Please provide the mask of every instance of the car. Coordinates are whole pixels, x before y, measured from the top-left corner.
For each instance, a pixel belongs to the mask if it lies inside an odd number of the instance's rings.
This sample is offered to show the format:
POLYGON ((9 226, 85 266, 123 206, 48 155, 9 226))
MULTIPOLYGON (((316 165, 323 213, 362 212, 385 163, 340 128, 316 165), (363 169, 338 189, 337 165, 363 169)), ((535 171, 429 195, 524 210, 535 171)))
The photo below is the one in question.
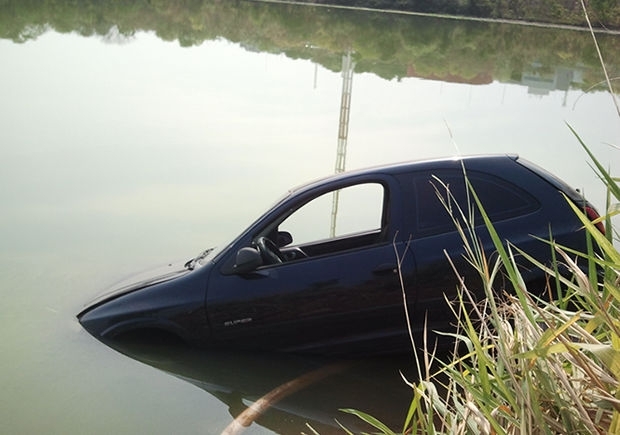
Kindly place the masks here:
MULTIPOLYGON (((127 334, 149 337, 161 333, 199 346, 324 354, 379 354, 411 351, 405 308, 405 299, 412 332, 450 330, 455 320, 446 300, 455 299, 458 281, 447 254, 470 289, 484 298, 478 275, 464 257, 464 244, 447 208, 459 206, 466 212, 473 203, 465 182, 465 172, 499 236, 545 264, 552 260, 551 247, 541 239, 552 237, 558 244, 583 252, 587 249, 585 229, 567 201, 573 201, 592 219, 599 217, 592 205, 576 190, 543 169, 516 155, 481 155, 407 162, 335 174, 291 190, 227 246, 208 249, 189 261, 170 265, 110 290, 84 308, 77 317, 86 331, 103 341, 117 339, 127 334)), ((521 257, 522 276, 529 289, 543 286, 543 272, 521 257)), ((495 249, 479 212, 472 214, 472 224, 489 258, 495 249)))

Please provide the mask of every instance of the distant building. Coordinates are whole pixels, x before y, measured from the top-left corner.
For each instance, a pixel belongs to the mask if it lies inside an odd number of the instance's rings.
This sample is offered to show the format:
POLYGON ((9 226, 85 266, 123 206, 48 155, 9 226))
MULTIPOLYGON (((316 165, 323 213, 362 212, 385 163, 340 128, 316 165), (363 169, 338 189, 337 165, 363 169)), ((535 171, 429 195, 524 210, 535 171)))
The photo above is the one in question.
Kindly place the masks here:
POLYGON ((583 71, 577 68, 557 67, 551 72, 546 72, 542 65, 538 63, 532 63, 530 70, 522 73, 520 84, 528 87, 528 93, 535 95, 547 95, 554 90, 559 90, 568 91, 572 83, 583 83, 583 71))

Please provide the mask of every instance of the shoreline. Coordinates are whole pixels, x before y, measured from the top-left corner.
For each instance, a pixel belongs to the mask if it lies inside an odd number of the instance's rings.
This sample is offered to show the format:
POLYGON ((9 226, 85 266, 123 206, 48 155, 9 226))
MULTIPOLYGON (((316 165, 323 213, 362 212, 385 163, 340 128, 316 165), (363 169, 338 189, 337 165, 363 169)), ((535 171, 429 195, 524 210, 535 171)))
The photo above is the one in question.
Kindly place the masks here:
POLYGON ((541 22, 501 18, 488 18, 471 16, 411 11, 395 9, 388 9, 321 3, 316 3, 311 1, 297 0, 245 0, 258 3, 267 3, 299 6, 316 7, 369 12, 377 12, 389 14, 415 16, 468 21, 526 26, 542 28, 547 28, 588 32, 592 31, 601 34, 620 35, 620 29, 610 29, 598 27, 594 27, 590 29, 586 26, 545 22, 541 22))

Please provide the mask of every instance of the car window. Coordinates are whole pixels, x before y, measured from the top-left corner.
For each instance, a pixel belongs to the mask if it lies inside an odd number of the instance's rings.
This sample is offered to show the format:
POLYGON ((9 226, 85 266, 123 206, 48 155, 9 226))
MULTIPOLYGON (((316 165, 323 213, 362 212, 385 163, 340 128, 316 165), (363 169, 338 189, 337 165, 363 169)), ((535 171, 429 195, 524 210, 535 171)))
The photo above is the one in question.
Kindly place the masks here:
POLYGON ((326 193, 306 203, 287 218, 279 225, 279 229, 291 233, 295 245, 305 244, 343 237, 349 235, 381 230, 382 225, 384 205, 384 187, 379 183, 365 183, 347 187, 326 193))
MULTIPOLYGON (((446 198, 448 189, 463 211, 467 214, 467 190, 462 173, 458 171, 441 171, 436 173, 417 176, 414 181, 417 203, 417 229, 419 235, 428 235, 451 231, 455 229, 452 219, 439 199, 437 193, 446 198)), ((495 222, 530 213, 540 207, 539 202, 532 196, 514 184, 488 174, 469 172, 468 176, 476 193, 480 199, 486 212, 491 220, 495 222)), ((476 226, 482 223, 482 218, 478 210, 474 206, 476 226)), ((469 204, 474 204, 472 197, 469 204)))

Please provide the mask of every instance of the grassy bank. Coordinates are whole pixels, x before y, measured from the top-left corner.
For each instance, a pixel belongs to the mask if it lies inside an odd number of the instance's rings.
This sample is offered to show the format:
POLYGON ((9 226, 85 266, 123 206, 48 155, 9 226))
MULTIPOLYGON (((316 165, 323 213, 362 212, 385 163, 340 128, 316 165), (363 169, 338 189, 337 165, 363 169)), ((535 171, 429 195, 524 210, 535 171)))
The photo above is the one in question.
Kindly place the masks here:
MULTIPOLYGON (((440 14, 445 14, 472 17, 500 19, 536 22, 583 26, 587 25, 580 2, 560 0, 521 0, 517 1, 497 0, 433 0, 429 1, 421 0, 301 0, 300 3, 326 4, 343 6, 440 14)), ((616 0, 590 0, 587 5, 588 14, 594 23, 603 28, 620 28, 620 3, 616 0)))

